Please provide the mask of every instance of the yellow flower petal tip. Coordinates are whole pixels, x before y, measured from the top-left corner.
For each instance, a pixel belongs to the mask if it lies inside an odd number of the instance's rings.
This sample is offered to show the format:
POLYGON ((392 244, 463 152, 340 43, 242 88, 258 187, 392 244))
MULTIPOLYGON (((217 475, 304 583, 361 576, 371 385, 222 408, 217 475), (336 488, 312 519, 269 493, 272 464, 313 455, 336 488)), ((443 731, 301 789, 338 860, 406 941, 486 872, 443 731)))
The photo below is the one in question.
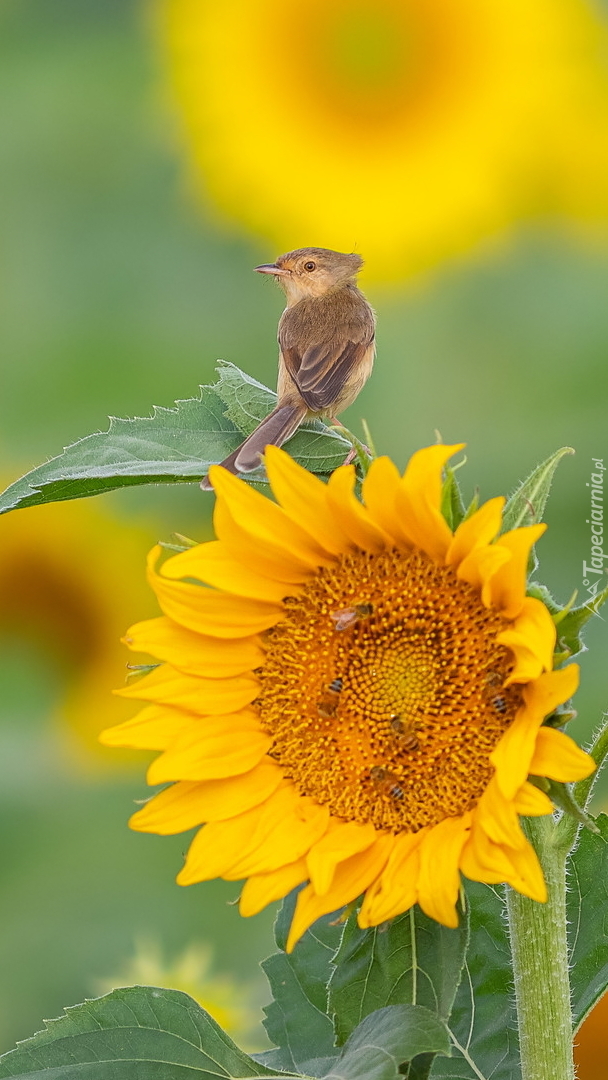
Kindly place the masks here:
POLYGON ((165 614, 128 630, 130 647, 144 647, 161 664, 121 693, 150 702, 134 720, 103 734, 107 744, 146 746, 163 751, 149 769, 149 782, 172 784, 133 816, 133 828, 165 834, 199 826, 177 881, 183 885, 216 877, 246 881, 240 908, 248 916, 302 883, 288 945, 290 949, 315 920, 364 896, 358 920, 372 927, 416 904, 445 926, 457 926, 461 874, 490 883, 504 881, 537 900, 546 897, 542 872, 519 824, 519 815, 550 813, 551 802, 527 781, 529 773, 571 782, 589 774, 593 762, 566 736, 542 723, 577 688, 578 667, 550 671, 556 629, 544 604, 526 596, 526 558, 541 526, 500 533, 504 499, 490 499, 452 534, 441 514, 442 471, 448 458, 464 444, 430 446, 415 453, 402 478, 388 458, 375 461, 363 486, 363 502, 355 495, 352 469, 341 467, 325 484, 272 446, 265 455, 275 503, 222 469, 215 470, 219 540, 197 546, 155 571, 157 552, 151 556, 149 574, 165 614))

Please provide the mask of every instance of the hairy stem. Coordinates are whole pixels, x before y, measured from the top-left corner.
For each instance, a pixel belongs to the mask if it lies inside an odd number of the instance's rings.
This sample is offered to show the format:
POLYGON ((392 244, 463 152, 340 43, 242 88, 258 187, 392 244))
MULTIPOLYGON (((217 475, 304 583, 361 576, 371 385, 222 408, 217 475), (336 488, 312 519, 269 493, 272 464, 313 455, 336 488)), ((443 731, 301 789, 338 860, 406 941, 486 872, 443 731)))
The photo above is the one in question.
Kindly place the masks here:
POLYGON ((511 889, 507 888, 507 907, 513 966, 523 1080, 574 1080, 573 1041, 566 928, 566 899, 565 852, 556 846, 556 826, 551 816, 526 820, 526 831, 538 854, 547 884, 548 899, 545 904, 530 900, 511 889))

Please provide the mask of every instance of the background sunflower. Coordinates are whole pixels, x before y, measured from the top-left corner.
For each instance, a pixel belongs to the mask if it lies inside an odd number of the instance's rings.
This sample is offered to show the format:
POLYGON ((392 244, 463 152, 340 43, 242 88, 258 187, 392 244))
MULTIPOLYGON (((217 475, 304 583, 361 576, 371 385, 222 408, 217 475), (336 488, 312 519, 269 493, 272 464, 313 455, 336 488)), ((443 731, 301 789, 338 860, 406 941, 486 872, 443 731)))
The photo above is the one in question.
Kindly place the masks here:
POLYGON ((608 75, 603 58, 608 30, 595 6, 578 0, 461 0, 330 0, 227 0, 223 4, 184 0, 160 0, 158 25, 196 183, 225 216, 286 251, 321 235, 324 246, 365 252, 374 278, 398 280, 500 238, 522 222, 557 217, 574 223, 608 221, 608 75))
MULTIPOLYGON (((194 168, 195 134, 177 84, 176 50, 163 19, 187 14, 186 4, 161 7, 131 0, 6 0, 0 11, 0 356, 0 470, 8 479, 60 450, 65 443, 106 426, 107 414, 134 415, 194 394, 198 383, 212 380, 215 359, 222 355, 272 385, 276 361, 274 338, 281 298, 250 269, 301 243, 338 243, 338 233, 297 233, 291 209, 273 191, 252 175, 248 198, 258 198, 256 217, 234 209, 244 173, 218 155, 194 168)), ((608 254, 604 236, 606 90, 600 58, 606 31, 606 9, 588 0, 526 6, 516 5, 502 46, 496 29, 506 5, 460 4, 459 42, 472 22, 467 57, 485 33, 494 50, 517 48, 522 65, 505 75, 503 97, 491 71, 492 111, 483 120, 484 97, 468 93, 449 167, 443 162, 415 204, 409 187, 394 209, 381 188, 374 213, 391 205, 377 243, 356 222, 342 243, 367 257, 369 278, 361 280, 379 314, 379 351, 376 371, 346 422, 359 432, 359 416, 366 415, 381 450, 403 465, 414 447, 429 443, 437 426, 445 440, 466 436, 485 499, 509 489, 535 463, 563 443, 575 446, 578 456, 563 461, 549 507, 550 528, 543 546, 543 574, 563 601, 579 586, 586 553, 590 457, 608 455, 605 432, 608 254), (386 222, 391 220, 399 240, 398 258, 387 249, 386 222), (552 51, 534 67, 540 32, 552 51), (434 200, 442 214, 427 233, 434 200), (550 116, 540 110, 547 98, 556 104, 550 116), (389 285, 368 283, 381 270, 389 285), (433 268, 433 275, 414 276, 415 267, 433 268)), ((3 630, 0 734, 3 740, 2 831, 0 1042, 7 1049, 67 1004, 90 994, 92 978, 123 969, 138 933, 154 932, 170 956, 213 931, 226 969, 242 977, 270 947, 270 914, 242 924, 224 906, 238 888, 220 883, 178 890, 170 880, 185 841, 134 836, 123 826, 144 769, 84 776, 62 757, 64 738, 51 718, 66 694, 65 667, 11 623, 3 630)), ((369 170, 388 127, 375 123, 402 61, 432 31, 441 44, 441 5, 436 1, 416 24, 414 6, 350 5, 357 18, 349 22, 339 4, 310 5, 306 34, 316 17, 326 20, 315 54, 316 71, 340 50, 333 84, 302 72, 300 103, 315 120, 322 94, 334 93, 332 109, 317 132, 327 143, 339 115, 348 116, 350 144, 361 99, 344 90, 367 86, 365 127, 377 140, 364 146, 369 170)), ((134 523, 147 534, 142 550, 174 529, 207 540, 209 504, 194 487, 148 489, 104 497, 105 515, 134 523)), ((124 580, 142 583, 142 558, 128 559, 115 527, 96 525, 118 574, 112 583, 104 560, 105 604, 116 604, 112 626, 146 615, 141 604, 125 615, 124 580)), ((586 637, 594 652, 582 660, 578 736, 588 734, 606 705, 605 685, 594 657, 608 644, 606 623, 595 619, 586 637)), ((82 577, 81 544, 65 503, 53 511, 65 523, 64 566, 82 577)), ((340 171, 344 204, 367 211, 368 192, 351 166, 340 171)), ((245 111, 283 72, 266 61, 258 86, 240 84, 239 101, 245 111)), ((28 512, 0 520, 0 535, 11 527, 44 532, 28 512)), ((293 181, 320 191, 317 153, 293 181)), ((197 6, 218 24, 236 5, 207 0, 197 6)), ((128 654, 115 652, 107 684, 120 685, 128 654)), ((294 7, 286 4, 273 32, 284 42, 294 7)), ((81 731, 113 721, 85 710, 81 731)), ((256 139, 268 140, 267 117, 255 112, 256 139)), ((267 166, 284 179, 286 160, 276 154, 267 166)), ((102 563, 92 559, 85 576, 100 578, 102 563)), ((234 19, 231 43, 249 26, 234 19)), ((228 105, 217 99, 209 105, 219 115, 228 105)), ((409 77, 423 93, 415 63, 409 77)), ((277 10, 264 2, 268 20, 277 10)))

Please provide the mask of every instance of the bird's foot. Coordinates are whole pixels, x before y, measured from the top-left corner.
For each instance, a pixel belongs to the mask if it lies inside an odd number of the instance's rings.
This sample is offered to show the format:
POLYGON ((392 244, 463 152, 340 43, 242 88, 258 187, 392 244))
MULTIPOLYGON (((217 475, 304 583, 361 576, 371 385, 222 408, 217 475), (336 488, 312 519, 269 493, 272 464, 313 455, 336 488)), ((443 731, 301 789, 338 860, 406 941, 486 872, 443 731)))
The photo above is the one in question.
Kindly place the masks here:
POLYGON ((334 417, 331 417, 330 429, 341 436, 352 445, 343 464, 357 463, 364 476, 367 472, 375 455, 367 445, 357 438, 334 417))

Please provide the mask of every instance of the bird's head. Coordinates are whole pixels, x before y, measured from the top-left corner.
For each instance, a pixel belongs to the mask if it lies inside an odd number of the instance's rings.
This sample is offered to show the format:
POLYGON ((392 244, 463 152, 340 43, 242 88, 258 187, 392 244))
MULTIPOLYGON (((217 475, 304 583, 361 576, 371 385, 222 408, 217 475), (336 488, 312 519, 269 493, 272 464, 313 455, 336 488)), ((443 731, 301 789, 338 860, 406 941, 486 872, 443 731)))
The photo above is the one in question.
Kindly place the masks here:
POLYGON ((275 263, 261 265, 255 268, 257 272, 273 275, 287 295, 288 303, 293 304, 302 299, 321 296, 334 288, 354 281, 363 264, 362 257, 353 253, 342 253, 328 249, 311 247, 292 251, 278 257, 275 263))

